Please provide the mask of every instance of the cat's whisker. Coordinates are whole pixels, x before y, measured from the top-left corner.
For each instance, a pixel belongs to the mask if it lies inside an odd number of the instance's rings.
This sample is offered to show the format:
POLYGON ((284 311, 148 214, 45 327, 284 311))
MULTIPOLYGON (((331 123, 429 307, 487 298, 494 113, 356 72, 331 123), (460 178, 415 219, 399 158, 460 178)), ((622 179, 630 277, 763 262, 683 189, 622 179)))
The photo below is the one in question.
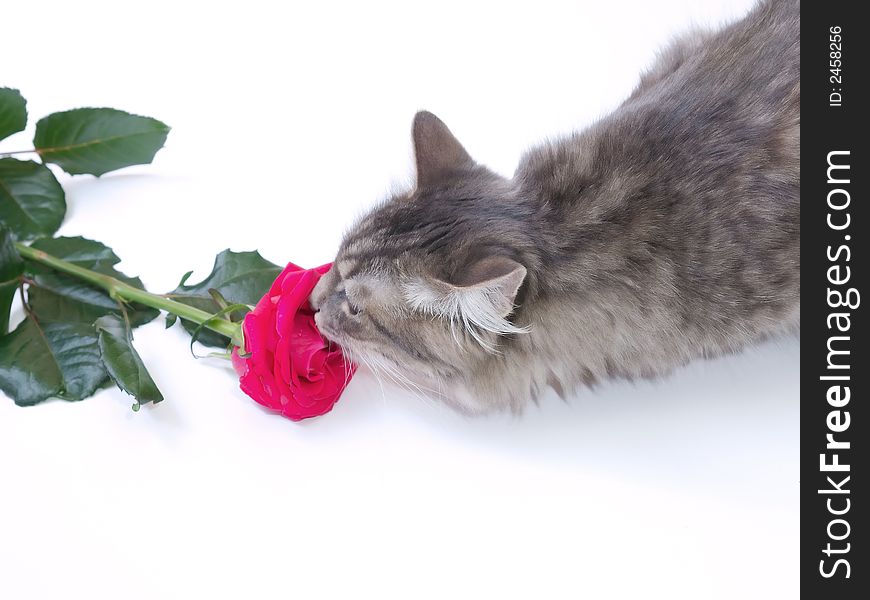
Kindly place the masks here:
POLYGON ((378 368, 370 362, 365 358, 359 357, 358 362, 367 368, 373 375, 378 383, 381 390, 383 404, 386 405, 386 395, 384 386, 383 381, 380 375, 378 368))
POLYGON ((382 358, 374 359, 374 357, 368 357, 375 360, 384 373, 398 385, 419 399, 434 407, 433 399, 428 396, 426 392, 434 393, 440 396, 439 392, 414 383, 397 369, 382 358))

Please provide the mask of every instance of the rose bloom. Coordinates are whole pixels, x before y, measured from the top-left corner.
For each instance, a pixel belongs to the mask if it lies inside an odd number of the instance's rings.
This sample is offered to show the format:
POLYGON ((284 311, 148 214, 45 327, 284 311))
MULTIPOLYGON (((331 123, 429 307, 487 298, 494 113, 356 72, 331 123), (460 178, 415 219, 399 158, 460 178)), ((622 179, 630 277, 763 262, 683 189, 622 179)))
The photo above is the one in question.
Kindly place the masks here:
POLYGON ((240 377, 240 388, 258 403, 296 421, 321 415, 331 410, 353 374, 355 367, 344 359, 340 348, 325 341, 315 326, 314 317, 308 298, 320 277, 328 271, 331 263, 307 271, 291 263, 279 274, 268 293, 258 302, 254 310, 246 315, 243 324, 244 337, 247 354, 240 354, 237 347, 232 354, 233 364, 240 377))

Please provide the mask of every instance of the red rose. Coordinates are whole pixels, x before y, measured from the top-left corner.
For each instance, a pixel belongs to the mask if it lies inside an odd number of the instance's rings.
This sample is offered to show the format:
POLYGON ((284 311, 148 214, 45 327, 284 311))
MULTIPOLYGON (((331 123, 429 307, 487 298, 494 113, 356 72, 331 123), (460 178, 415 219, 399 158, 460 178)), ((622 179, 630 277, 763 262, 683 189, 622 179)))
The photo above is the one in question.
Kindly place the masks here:
POLYGON ((345 361, 339 347, 327 344, 315 326, 314 313, 308 301, 309 295, 322 275, 330 269, 330 264, 307 270, 290 263, 279 275, 268 292, 244 319, 243 327, 247 356, 240 356, 236 347, 232 355, 234 367, 240 376, 240 388, 260 404, 274 410, 295 421, 321 415, 331 410, 353 374, 355 366, 345 361))

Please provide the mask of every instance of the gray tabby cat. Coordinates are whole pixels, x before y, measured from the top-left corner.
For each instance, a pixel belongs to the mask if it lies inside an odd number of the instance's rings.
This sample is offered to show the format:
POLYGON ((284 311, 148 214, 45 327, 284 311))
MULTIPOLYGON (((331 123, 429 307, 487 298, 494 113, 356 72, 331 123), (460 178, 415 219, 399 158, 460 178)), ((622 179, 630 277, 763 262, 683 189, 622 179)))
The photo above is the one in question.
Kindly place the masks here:
POLYGON ((331 271, 320 281, 311 298, 322 334, 345 348, 350 359, 441 399, 464 412, 518 411, 550 385, 561 395, 606 378, 656 378, 693 359, 731 353, 774 334, 798 328, 800 308, 799 197, 799 0, 773 0, 760 3, 742 20, 716 32, 692 33, 671 45, 616 112, 583 131, 529 150, 510 180, 475 162, 437 117, 422 111, 412 123, 418 185, 378 206, 346 234, 331 271))

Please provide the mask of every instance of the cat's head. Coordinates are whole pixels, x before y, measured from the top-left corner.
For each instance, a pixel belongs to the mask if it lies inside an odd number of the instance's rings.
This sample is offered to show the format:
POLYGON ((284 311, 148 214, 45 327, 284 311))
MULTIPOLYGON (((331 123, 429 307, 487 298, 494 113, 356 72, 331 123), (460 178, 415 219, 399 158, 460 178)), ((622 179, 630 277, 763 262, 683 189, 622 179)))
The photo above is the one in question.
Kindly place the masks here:
POLYGON ((390 374, 447 379, 470 373, 479 362, 502 348, 507 338, 525 331, 516 319, 517 304, 521 301, 529 276, 526 256, 531 246, 527 210, 518 200, 512 182, 475 163, 445 125, 431 113, 421 112, 414 119, 413 136, 418 182, 414 190, 394 196, 363 217, 345 236, 331 270, 322 278, 310 297, 321 333, 342 346, 352 360, 390 374))

